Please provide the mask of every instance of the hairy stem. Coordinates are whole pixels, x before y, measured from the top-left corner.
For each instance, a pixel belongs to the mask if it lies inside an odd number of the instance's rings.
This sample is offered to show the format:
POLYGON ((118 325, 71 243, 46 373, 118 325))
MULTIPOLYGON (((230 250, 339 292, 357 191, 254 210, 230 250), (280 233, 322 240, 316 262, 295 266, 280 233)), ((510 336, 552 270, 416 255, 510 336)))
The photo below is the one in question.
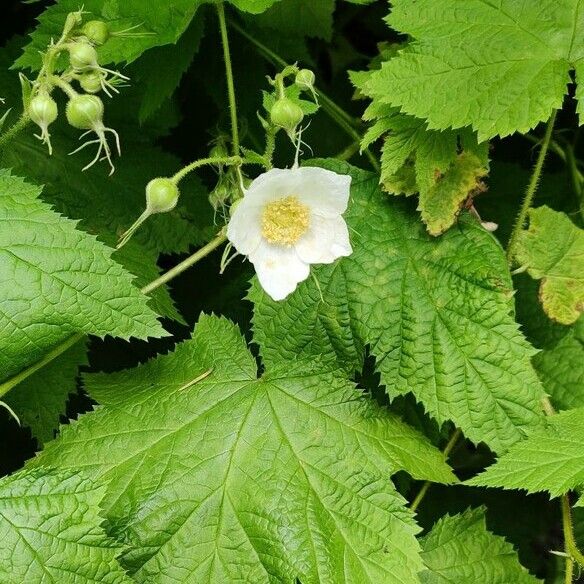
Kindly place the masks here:
MULTIPOLYGON (((432 483, 429 481, 425 481, 420 490, 414 499, 410 507, 411 511, 415 512, 421 503, 428 491, 432 483)), ((443 451, 445 461, 450 454, 457 443, 462 433, 460 429, 456 429, 453 433, 445 447, 443 451)))
POLYGON ((512 261, 516 244, 521 231, 524 227, 527 219, 528 212, 532 204, 538 186, 546 156, 548 152, 556 116, 555 109, 548 122, 543 140, 533 172, 523 201, 511 234, 507 249, 507 258, 510 263, 512 261))
MULTIPOLYGON (((210 254, 224 243, 226 239, 225 229, 222 229, 215 238, 176 266, 142 288, 141 293, 148 294, 163 285, 167 283, 210 254)), ((41 369, 85 337, 85 333, 76 333, 54 347, 41 359, 1 384, 0 385, 0 398, 20 383, 41 369)))
POLYGON ((31 121, 28 115, 24 111, 15 123, 3 133, 0 136, 0 149, 2 149, 26 127, 29 123, 31 121))
MULTIPOLYGON (((324 110, 338 126, 342 129, 359 145, 362 137, 355 127, 359 125, 359 121, 354 119, 351 115, 346 112, 321 90, 318 88, 317 93, 324 110)), ((255 46, 260 54, 267 60, 276 66, 281 67, 286 67, 287 63, 278 55, 234 22, 230 21, 230 26, 255 46)), ((380 168, 379 163, 368 148, 363 150, 373 169, 379 172, 380 168)))
POLYGON ((232 143, 232 151, 235 156, 239 155, 240 150, 239 139, 239 132, 237 112, 237 106, 235 97, 235 93, 231 58, 229 44, 224 7, 223 3, 216 4, 223 49, 223 53, 225 65, 230 115, 231 119, 232 143))
POLYGON ((584 569, 584 555, 578 548, 574 535, 572 518, 569 495, 568 494, 564 494, 561 499, 562 520, 564 539, 565 552, 570 560, 577 562, 584 569))
POLYGON ((171 179, 176 185, 187 175, 191 172, 203 166, 217 164, 232 166, 241 164, 244 162, 240 156, 233 156, 231 157, 210 157, 197 160, 184 167, 172 176, 171 179))

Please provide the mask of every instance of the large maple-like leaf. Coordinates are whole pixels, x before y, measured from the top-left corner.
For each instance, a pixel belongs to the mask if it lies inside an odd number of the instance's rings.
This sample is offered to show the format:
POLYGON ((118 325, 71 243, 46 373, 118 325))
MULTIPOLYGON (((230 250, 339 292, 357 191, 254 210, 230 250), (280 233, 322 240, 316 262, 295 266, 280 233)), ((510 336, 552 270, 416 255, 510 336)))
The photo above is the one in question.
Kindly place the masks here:
MULTIPOLYGON (((496 135, 505 136, 516 131, 525 132, 550 117, 552 110, 560 108, 570 79, 569 70, 575 69, 578 83, 584 70, 584 23, 581 0, 509 0, 505 1, 469 0, 394 0, 388 22, 396 31, 413 36, 412 42, 371 77, 368 88, 379 100, 401 108, 403 112, 427 119, 430 129, 460 128, 470 126, 477 130, 480 142, 496 135)), ((579 85, 577 92, 580 113, 582 91, 579 85)))
POLYGON ((354 253, 332 265, 315 270, 316 281, 308 279, 284 302, 273 302, 255 282, 249 295, 255 304, 254 322, 255 338, 268 365, 293 359, 299 355, 314 354, 332 356, 350 372, 361 367, 367 344, 376 358, 382 381, 390 397, 411 392, 438 421, 452 420, 475 442, 484 441, 495 450, 503 450, 525 435, 527 429, 538 426, 542 419, 539 402, 543 391, 530 362, 534 351, 522 336, 513 317, 513 292, 505 255, 496 240, 469 216, 462 216, 457 227, 438 239, 429 236, 408 205, 385 195, 378 188, 378 177, 339 162, 325 162, 328 169, 353 175, 351 201, 346 216, 351 231, 354 253))
POLYGON ((342 375, 319 362, 297 362, 271 368, 258 380, 256 364, 236 326, 223 319, 203 316, 191 338, 172 352, 135 369, 109 375, 87 375, 87 390, 103 407, 63 429, 60 436, 32 464, 81 469, 98 483, 108 485, 104 505, 111 530, 131 547, 124 560, 138 582, 157 583, 293 582, 297 576, 303 582, 416 583, 421 564, 416 536, 417 529, 389 477, 401 468, 418 477, 447 482, 454 479, 441 454, 426 439, 358 391, 342 375))

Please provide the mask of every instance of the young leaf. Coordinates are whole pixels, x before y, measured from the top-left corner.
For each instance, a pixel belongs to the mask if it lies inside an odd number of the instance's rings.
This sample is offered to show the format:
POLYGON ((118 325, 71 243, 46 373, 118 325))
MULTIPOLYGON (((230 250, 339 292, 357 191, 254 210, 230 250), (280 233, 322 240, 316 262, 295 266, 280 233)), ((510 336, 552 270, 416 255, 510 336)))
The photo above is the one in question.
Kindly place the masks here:
POLYGON ((76 390, 78 370, 81 365, 87 365, 87 349, 85 341, 81 341, 22 382, 10 391, 3 399, 17 414, 22 424, 30 427, 32 434, 37 440, 41 446, 54 438, 54 432, 59 426, 59 418, 65 411, 68 396, 76 390))
POLYGON ((529 211, 529 229, 521 231, 514 253, 516 260, 521 266, 526 267, 529 274, 534 278, 541 281, 540 288, 540 297, 544 310, 550 318, 562 324, 570 324, 575 322, 584 310, 584 231, 573 224, 566 215, 544 206, 529 211))
POLYGON ((0 282, 0 302, 3 308, 0 318, 0 329, 4 332, 0 341, 0 378, 4 378, 42 357, 53 345, 76 332, 84 332, 101 336, 110 335, 125 338, 159 337, 165 334, 153 311, 147 307, 147 298, 132 284, 133 277, 111 258, 112 251, 93 237, 75 229, 75 222, 62 217, 37 198, 42 190, 5 170, 0 170, 0 222, 3 226, 0 230, 0 282))
MULTIPOLYGON (((383 64, 382 69, 373 75, 368 85, 369 92, 381 101, 400 108, 403 112, 428 120, 430 129, 459 128, 469 126, 477 130, 480 142, 497 135, 505 136, 516 131, 524 133, 550 117, 552 110, 561 107, 571 69, 575 69, 578 83, 583 70, 582 51, 582 26, 578 9, 579 0, 542 0, 535 5, 531 2, 520 0, 505 3, 468 0, 462 4, 457 0, 418 0, 394 0, 388 22, 395 30, 412 36, 414 40, 395 58, 383 64)), ((578 86, 577 99, 581 99, 581 90, 578 86)))
POLYGON ((88 480, 75 473, 49 470, 40 468, 19 472, 3 479, 0 484, 0 581, 4 582, 78 584, 129 584, 133 581, 127 576, 115 558, 123 549, 107 536, 101 526, 102 522, 99 505, 105 490, 102 486, 97 488, 88 480))
POLYGON ((389 397, 411 392, 440 423, 451 419, 474 442, 484 441, 495 451, 503 450, 523 437, 526 429, 539 426, 542 419, 540 404, 543 391, 530 362, 534 351, 523 338, 513 318, 512 286, 504 253, 493 237, 468 216, 462 216, 458 226, 437 239, 430 237, 404 202, 383 195, 377 184, 377 177, 340 162, 320 163, 334 171, 352 175, 351 201, 346 216, 351 232, 354 254, 330 266, 324 266, 314 271, 316 281, 309 279, 285 302, 273 302, 255 282, 248 297, 254 302, 254 337, 260 346, 262 356, 268 365, 294 359, 301 355, 330 355, 351 373, 362 366, 365 346, 370 345, 389 397))
MULTIPOLYGON (((400 113, 398 109, 381 102, 368 92, 368 84, 374 72, 351 72, 351 80, 361 94, 375 99, 365 112, 363 120, 374 121, 362 140, 362 149, 384 135, 381 159, 381 184, 388 193, 409 195, 419 191, 419 209, 431 235, 438 235, 452 226, 461 209, 463 202, 484 189, 481 180, 488 171, 488 143, 477 144, 476 135, 467 128, 457 131, 448 130, 442 131, 429 130, 425 121, 400 113)), ((381 54, 384 58, 392 59, 396 51, 390 48, 381 54)))
POLYGON ((91 478, 108 487, 104 504, 111 530, 132 546, 124 558, 137 582, 292 582, 297 577, 304 582, 415 583, 421 566, 412 518, 388 477, 401 468, 416 476, 449 482, 454 479, 441 454, 426 439, 361 394, 342 375, 318 362, 297 362, 271 368, 258 380, 255 362, 236 326, 223 319, 203 316, 192 337, 172 352, 135 369, 109 375, 87 375, 87 391, 104 406, 61 430, 61 434, 32 464, 71 468, 82 467, 91 478))
POLYGON ((516 444, 493 465, 484 472, 466 483, 477 486, 499 487, 509 489, 524 489, 529 492, 547 491, 554 497, 560 496, 584 483, 584 408, 577 408, 549 417, 545 428, 539 429, 531 433, 528 438, 516 444))
POLYGON ((483 584, 535 584, 541 581, 528 573, 526 569, 520 564, 513 546, 503 538, 487 531, 484 508, 466 510, 460 514, 441 518, 421 541, 423 560, 428 569, 420 574, 421 584, 474 584, 479 582, 483 584))

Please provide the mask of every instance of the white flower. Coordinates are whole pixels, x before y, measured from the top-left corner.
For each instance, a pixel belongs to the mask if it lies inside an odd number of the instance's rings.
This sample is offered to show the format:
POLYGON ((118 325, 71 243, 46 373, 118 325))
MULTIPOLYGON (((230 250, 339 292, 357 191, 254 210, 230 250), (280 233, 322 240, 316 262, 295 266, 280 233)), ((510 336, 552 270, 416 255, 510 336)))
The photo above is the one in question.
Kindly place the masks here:
POLYGON ((282 300, 296 289, 297 285, 308 277, 311 263, 328 264, 343 256, 349 256, 352 252, 347 225, 342 216, 347 207, 350 189, 351 177, 316 167, 299 167, 290 169, 272 169, 261 175, 253 181, 236 207, 227 229, 227 237, 239 253, 246 255, 253 264, 263 289, 275 300, 282 300))

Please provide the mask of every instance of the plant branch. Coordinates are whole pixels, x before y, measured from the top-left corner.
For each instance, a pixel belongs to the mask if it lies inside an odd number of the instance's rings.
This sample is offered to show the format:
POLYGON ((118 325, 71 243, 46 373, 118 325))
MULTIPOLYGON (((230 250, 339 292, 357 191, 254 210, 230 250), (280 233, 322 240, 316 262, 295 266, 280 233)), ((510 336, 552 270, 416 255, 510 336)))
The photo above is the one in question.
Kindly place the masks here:
MULTIPOLYGON (((211 241, 176 266, 142 288, 141 292, 146 295, 150 293, 179 275, 211 253, 227 240, 224 228, 211 241)), ((54 347, 41 359, 35 363, 4 382, 0 386, 0 398, 20 383, 38 371, 58 357, 71 347, 84 338, 85 333, 76 333, 54 347)))
POLYGON ((227 166, 238 165, 244 163, 243 159, 238 156, 233 156, 229 157, 212 157, 200 159, 193 162, 184 167, 172 176, 171 180, 176 184, 182 180, 189 173, 203 166, 216 164, 229 165, 227 166))
MULTIPOLYGON (((338 105, 325 93, 318 88, 317 92, 324 111, 329 115, 329 117, 357 143, 360 144, 361 138, 360 133, 355 129, 360 125, 360 121, 355 119, 338 105)), ((229 25, 256 47, 259 53, 267 60, 276 66, 281 67, 286 67, 287 63, 278 55, 251 35, 236 23, 230 20, 229 25)), ((371 165, 378 173, 380 169, 379 163, 368 148, 363 150, 371 165)))
POLYGON ((2 149, 27 126, 30 121, 29 116, 23 112, 15 123, 3 133, 0 136, 0 149, 2 149))
POLYGON ((232 143, 232 152, 236 157, 240 153, 238 120, 232 66, 225 15, 224 4, 221 2, 216 4, 222 42, 226 74, 230 115, 231 119, 232 143))
MULTIPOLYGON (((411 511, 415 512, 421 503, 428 491, 432 483, 429 481, 425 481, 420 490, 414 499, 410 506, 411 511)), ((444 458, 446 461, 448 457, 457 443, 462 433, 460 429, 456 429, 450 438, 443 451, 444 458)))
MULTIPOLYGON (((564 494, 561 499, 562 520, 564 539, 565 552, 568 559, 577 562, 580 566, 584 568, 584 555, 578 548, 574 535, 569 496, 568 494, 564 494)), ((566 568, 568 572, 568 565, 566 568)))
POLYGON ((521 231, 524 227, 527 219, 528 212, 532 204, 538 186, 546 156, 548 152, 556 116, 555 109, 548 122, 543 140, 533 172, 523 201, 511 234, 507 250, 507 258, 510 263, 513 259, 514 249, 521 231))

